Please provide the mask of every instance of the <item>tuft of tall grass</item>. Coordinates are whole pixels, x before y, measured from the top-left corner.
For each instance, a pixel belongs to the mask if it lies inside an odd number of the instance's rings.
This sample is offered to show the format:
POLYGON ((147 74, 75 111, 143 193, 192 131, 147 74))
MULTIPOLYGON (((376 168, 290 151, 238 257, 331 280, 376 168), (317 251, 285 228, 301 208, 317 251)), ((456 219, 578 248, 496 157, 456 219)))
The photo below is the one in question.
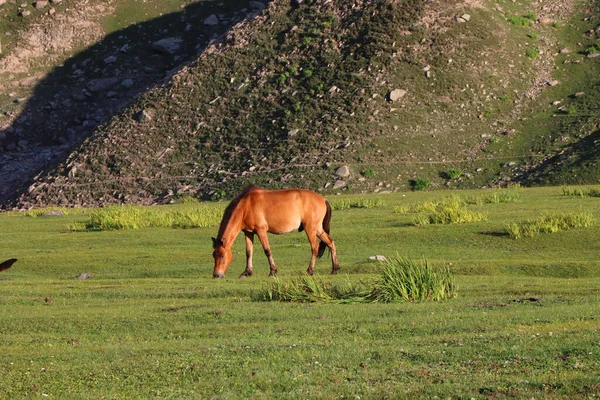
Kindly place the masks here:
POLYGON ((595 221, 593 217, 590 213, 580 212, 582 213, 565 213, 550 215, 545 215, 537 219, 525 221, 517 223, 509 223, 505 229, 507 234, 514 239, 519 239, 525 237, 533 237, 543 233, 553 233, 565 230, 590 227, 594 225, 595 221))
POLYGON ((457 289, 454 276, 448 265, 434 267, 424 259, 417 261, 411 259, 398 257, 394 260, 388 260, 382 264, 380 277, 375 284, 373 291, 369 294, 368 299, 375 302, 382 302, 387 303, 402 300, 411 302, 429 300, 439 301, 444 299, 456 297, 457 289))
POLYGON ((600 197, 600 187, 594 187, 585 189, 583 188, 567 187, 563 187, 562 190, 563 195, 568 196, 572 196, 583 197, 587 196, 592 197, 600 197))
POLYGON ((520 201, 520 194, 517 190, 505 189, 498 189, 490 193, 486 193, 482 195, 478 196, 467 196, 462 200, 466 204, 471 204, 475 205, 490 204, 509 203, 516 202, 520 201))
POLYGON ((256 301, 304 302, 360 302, 365 298, 366 292, 366 288, 362 283, 354 284, 348 280, 343 284, 335 284, 302 273, 295 278, 287 280, 275 278, 272 283, 251 294, 251 300, 256 301))
POLYGON ((440 202, 429 205, 424 203, 422 206, 427 206, 422 209, 432 209, 428 215, 420 215, 415 217, 413 221, 414 225, 421 226, 432 224, 452 224, 477 222, 486 219, 486 215, 482 213, 471 211, 464 208, 460 197, 456 196, 451 196, 440 202))
POLYGON ((87 221, 82 225, 75 225, 70 228, 74 230, 81 230, 81 227, 86 230, 118 230, 148 228, 154 227, 187 228, 206 227, 219 225, 222 215, 222 210, 216 207, 196 207, 181 211, 170 211, 152 207, 128 206, 115 206, 98 209, 92 213, 87 221))

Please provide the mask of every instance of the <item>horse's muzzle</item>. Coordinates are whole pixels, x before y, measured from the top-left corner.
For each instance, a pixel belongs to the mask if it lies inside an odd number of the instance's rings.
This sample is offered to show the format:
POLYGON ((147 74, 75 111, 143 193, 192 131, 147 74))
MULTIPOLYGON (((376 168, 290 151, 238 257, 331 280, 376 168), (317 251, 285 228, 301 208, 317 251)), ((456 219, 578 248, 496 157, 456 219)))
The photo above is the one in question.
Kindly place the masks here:
POLYGON ((225 274, 224 273, 220 273, 214 272, 213 274, 213 278, 224 278, 225 276, 225 274))

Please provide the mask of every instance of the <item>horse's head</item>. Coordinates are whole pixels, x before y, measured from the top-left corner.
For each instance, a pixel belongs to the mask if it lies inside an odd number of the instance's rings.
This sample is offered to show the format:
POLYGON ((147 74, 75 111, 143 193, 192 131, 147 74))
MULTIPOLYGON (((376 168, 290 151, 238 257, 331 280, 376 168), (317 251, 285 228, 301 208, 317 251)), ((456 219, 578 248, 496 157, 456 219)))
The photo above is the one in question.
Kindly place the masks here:
POLYGON ((212 238, 213 244, 213 257, 215 261, 213 275, 214 278, 223 278, 227 269, 233 258, 232 254, 231 247, 227 247, 222 239, 220 240, 212 238))

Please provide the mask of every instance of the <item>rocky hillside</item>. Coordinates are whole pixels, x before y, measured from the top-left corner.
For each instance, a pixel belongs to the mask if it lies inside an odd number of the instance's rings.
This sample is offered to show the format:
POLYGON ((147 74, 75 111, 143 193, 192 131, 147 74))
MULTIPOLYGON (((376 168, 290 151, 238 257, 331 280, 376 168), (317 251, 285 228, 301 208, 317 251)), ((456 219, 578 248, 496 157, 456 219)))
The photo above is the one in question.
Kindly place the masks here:
MULTIPOLYGON (((0 196, 7 207, 28 207, 47 204, 98 205, 126 202, 150 203, 174 201, 182 195, 215 199, 232 194, 250 181, 268 187, 302 186, 328 192, 406 190, 417 177, 431 181, 433 186, 475 187, 517 180, 527 184, 571 182, 575 161, 580 169, 577 182, 598 182, 598 94, 599 10, 595 3, 575 0, 526 2, 391 0, 346 2, 333 0, 250 2, 186 2, 177 11, 106 32, 106 16, 119 15, 123 2, 103 2, 98 7, 73 0, 72 4, 90 26, 82 37, 75 34, 71 47, 81 46, 58 66, 32 75, 29 93, 11 95, 11 87, 22 88, 27 77, 4 79, 21 51, 18 42, 0 62, 3 90, 9 92, 0 141, 0 196)), ((74 16, 65 7, 63 20, 41 10, 38 24, 23 28, 23 32, 53 32, 74 16)), ((62 52, 43 47, 44 60, 62 52)), ((40 67, 33 57, 28 72, 40 67)))

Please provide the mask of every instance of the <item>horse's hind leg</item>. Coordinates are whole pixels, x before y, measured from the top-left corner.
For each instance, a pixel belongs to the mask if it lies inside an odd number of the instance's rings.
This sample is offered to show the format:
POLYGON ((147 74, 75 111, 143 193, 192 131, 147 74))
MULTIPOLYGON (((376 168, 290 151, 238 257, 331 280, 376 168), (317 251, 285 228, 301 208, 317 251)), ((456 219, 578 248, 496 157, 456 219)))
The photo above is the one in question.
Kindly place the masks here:
POLYGON ((308 269, 307 270, 307 274, 312 276, 314 272, 314 268, 318 252, 319 245, 317 237, 315 233, 311 234, 310 235, 308 229, 307 232, 307 236, 311 246, 311 258, 308 269))
POLYGON ((339 262, 338 262, 335 244, 332 238, 324 231, 318 236, 320 240, 324 242, 330 250, 332 258, 332 274, 336 274, 340 268, 339 262))
POLYGON ((246 246, 246 268, 244 272, 240 276, 240 278, 243 278, 251 276, 253 272, 252 258, 253 254, 253 249, 254 233, 250 232, 244 232, 245 236, 246 246))
POLYGON ((270 267, 270 271, 269 276, 276 276, 277 272, 273 257, 272 257, 269 243, 267 233, 266 231, 256 231, 256 232, 263 247, 265 254, 267 257, 270 267))

